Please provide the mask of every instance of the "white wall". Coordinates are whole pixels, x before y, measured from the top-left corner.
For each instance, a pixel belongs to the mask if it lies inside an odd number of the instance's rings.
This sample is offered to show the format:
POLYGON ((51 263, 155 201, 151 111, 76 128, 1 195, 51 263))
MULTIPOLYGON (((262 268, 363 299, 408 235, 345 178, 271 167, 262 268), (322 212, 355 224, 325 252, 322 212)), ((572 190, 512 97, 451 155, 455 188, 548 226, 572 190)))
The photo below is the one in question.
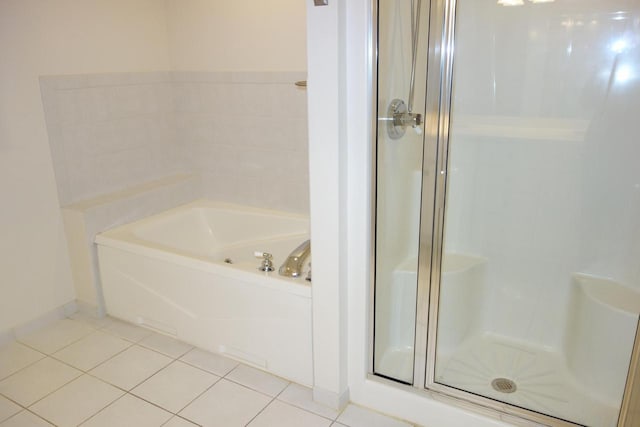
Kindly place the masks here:
POLYGON ((169 43, 173 68, 180 71, 305 71, 307 67, 306 60, 306 11, 305 2, 300 0, 271 0, 267 1, 255 0, 166 0, 167 7, 169 43))
POLYGON ((0 212, 0 259, 1 285, 0 332, 46 313, 74 298, 67 251, 44 119, 38 76, 50 74, 166 70, 170 67, 164 4, 154 0, 95 0, 87 1, 61 0, 54 2, 31 0, 5 0, 0 3, 0 113, 0 194, 4 195, 0 212))
POLYGON ((0 217, 0 290, 0 332, 41 315, 74 298, 65 240, 38 79, 42 75, 79 74, 181 70, 216 71, 306 71, 305 4, 295 0, 233 2, 193 0, 61 0, 54 2, 31 0, 7 0, 0 2, 0 162, 0 189, 4 197, 0 217))
POLYGON ((327 405, 338 408, 348 401, 347 375, 347 300, 346 269, 348 264, 346 244, 346 184, 345 177, 347 156, 344 135, 346 118, 345 103, 345 93, 340 91, 345 66, 344 22, 339 19, 344 16, 344 6, 334 1, 327 6, 314 7, 312 1, 308 0, 308 14, 309 82, 309 159, 310 201, 313 277, 312 297, 313 309, 314 377, 314 398, 327 405))

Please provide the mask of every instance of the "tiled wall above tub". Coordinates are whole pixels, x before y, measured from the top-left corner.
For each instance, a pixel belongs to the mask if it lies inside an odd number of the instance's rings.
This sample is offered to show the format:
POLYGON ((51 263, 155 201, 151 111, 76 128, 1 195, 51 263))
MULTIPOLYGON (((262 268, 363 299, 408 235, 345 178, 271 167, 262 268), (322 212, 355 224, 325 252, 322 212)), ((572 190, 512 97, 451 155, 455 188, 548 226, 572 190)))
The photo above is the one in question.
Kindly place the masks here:
POLYGON ((200 73, 194 72, 177 72, 173 74, 177 132, 186 148, 189 162, 196 171, 201 174, 205 196, 210 198, 270 208, 301 212, 308 212, 308 147, 306 90, 295 86, 293 82, 306 79, 306 73, 284 72, 231 72, 200 73))
POLYGON ((306 79, 305 73, 285 72, 151 72, 41 77, 41 90, 60 202, 64 206, 183 172, 197 174, 202 178, 204 196, 213 199, 289 211, 308 212, 308 149, 306 103, 306 91, 295 86, 294 81, 306 79))
POLYGON ((118 73, 86 75, 41 77, 41 90, 60 203, 64 206, 111 192, 178 173, 187 171, 183 153, 175 134, 173 98, 170 73, 166 72, 148 73, 118 73))

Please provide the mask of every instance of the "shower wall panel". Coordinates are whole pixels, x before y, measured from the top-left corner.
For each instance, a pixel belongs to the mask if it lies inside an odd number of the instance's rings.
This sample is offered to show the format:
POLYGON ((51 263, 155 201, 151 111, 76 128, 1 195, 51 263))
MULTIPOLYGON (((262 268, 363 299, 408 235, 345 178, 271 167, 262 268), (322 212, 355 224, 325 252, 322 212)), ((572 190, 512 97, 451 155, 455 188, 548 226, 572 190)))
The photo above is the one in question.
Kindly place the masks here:
POLYGON ((489 0, 464 3, 464 12, 457 11, 453 108, 456 119, 452 120, 445 251, 479 255, 487 258, 487 280, 491 287, 484 318, 485 328, 496 333, 556 348, 561 347, 570 288, 572 272, 580 272, 613 279, 628 286, 640 288, 640 276, 638 267, 640 228, 640 168, 636 167, 640 152, 639 135, 640 48, 638 3, 624 2, 614 12, 606 2, 553 2, 508 7, 489 0))

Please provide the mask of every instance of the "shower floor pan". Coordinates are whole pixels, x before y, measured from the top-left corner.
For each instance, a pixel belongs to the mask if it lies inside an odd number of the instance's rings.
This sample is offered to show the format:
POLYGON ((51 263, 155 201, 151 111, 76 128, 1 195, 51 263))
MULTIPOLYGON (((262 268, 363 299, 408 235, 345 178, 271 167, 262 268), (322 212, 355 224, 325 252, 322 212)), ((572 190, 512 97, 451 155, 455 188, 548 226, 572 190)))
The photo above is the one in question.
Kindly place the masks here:
POLYGON ((606 402, 590 393, 585 387, 577 383, 567 366, 561 353, 531 346, 490 334, 483 334, 468 338, 453 354, 438 358, 436 365, 436 382, 503 402, 592 427, 615 427, 618 417, 619 407, 610 402, 606 402))

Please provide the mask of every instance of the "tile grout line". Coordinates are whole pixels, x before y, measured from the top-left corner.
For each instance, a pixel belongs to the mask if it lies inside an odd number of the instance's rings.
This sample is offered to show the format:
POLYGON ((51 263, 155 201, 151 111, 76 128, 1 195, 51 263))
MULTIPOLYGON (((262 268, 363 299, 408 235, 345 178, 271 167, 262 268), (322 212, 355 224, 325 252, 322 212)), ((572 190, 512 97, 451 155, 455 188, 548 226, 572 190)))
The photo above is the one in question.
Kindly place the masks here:
MULTIPOLYGON (((33 350, 49 356, 70 346, 83 339, 94 332, 99 330, 92 325, 85 321, 72 319, 68 317, 63 318, 58 320, 59 321, 54 322, 46 326, 50 326, 62 320, 69 320, 75 322, 81 323, 93 329, 94 330, 88 333, 57 349, 50 353, 40 350, 27 343, 23 342, 20 338, 16 338, 15 342, 17 342, 33 350)), ((41 328, 40 330, 45 328, 41 328)))
MULTIPOLYGON (((85 374, 89 374, 90 371, 94 369, 113 358, 122 353, 133 346, 135 344, 130 344, 130 345, 119 351, 103 361, 92 367, 87 370, 85 370, 82 368, 75 366, 70 363, 56 357, 55 358, 55 353, 47 356, 57 361, 75 369, 79 370, 85 374)), ((62 350, 61 348, 58 352, 62 350)))
MULTIPOLYGON (((116 337, 130 343, 130 345, 87 371, 74 366, 65 361, 57 359, 54 354, 70 346, 97 331, 101 331, 111 325, 106 325, 101 328, 96 328, 88 322, 83 320, 66 317, 64 319, 85 324, 92 328, 93 330, 74 341, 56 350, 52 353, 46 353, 20 341, 15 340, 20 344, 45 356, 4 378, 3 381, 34 364, 48 358, 80 372, 80 374, 56 388, 39 399, 26 406, 19 403, 1 393, 0 394, 5 397, 10 401, 17 404, 20 408, 33 414, 55 426, 56 424, 48 420, 29 409, 34 405, 50 396, 61 389, 84 375, 89 376, 97 380, 114 387, 123 392, 123 394, 87 418, 83 420, 80 424, 84 423, 127 394, 140 399, 169 413, 176 417, 178 414, 171 411, 132 393, 116 385, 103 380, 90 373, 90 371, 112 359, 135 345, 162 355, 171 359, 170 362, 132 388, 131 390, 149 379, 168 366, 177 361, 186 354, 195 348, 194 346, 176 358, 153 349, 145 347, 139 343, 143 338, 137 342, 132 341, 107 331, 103 331, 111 336, 116 337)), ((207 390, 217 383, 223 377, 219 377, 207 390)), ((202 394, 202 393, 188 403, 185 407, 190 404, 202 394)), ((14 414, 11 418, 18 414, 14 414)))
MULTIPOLYGON (((114 387, 124 392, 122 396, 101 409, 90 417, 91 418, 128 394, 134 398, 139 399, 160 409, 172 415, 167 422, 168 422, 175 416, 179 416, 177 412, 172 411, 133 393, 133 390, 156 375, 161 371, 177 361, 190 365, 179 359, 197 347, 193 347, 176 357, 161 352, 155 349, 144 346, 141 341, 157 332, 153 332, 137 341, 134 341, 112 332, 105 330, 103 332, 131 343, 128 347, 110 357, 92 368, 88 371, 81 371, 85 374, 114 387), (152 374, 135 385, 128 390, 110 382, 102 379, 91 373, 90 371, 106 363, 122 353, 134 347, 134 346, 146 350, 153 352, 168 358, 170 362, 160 368, 152 374)), ((207 390, 217 383, 221 377, 196 367, 193 367, 218 377, 218 378, 207 390)), ((124 324, 150 331, 149 329, 136 325, 126 323, 124 324)), ((102 330, 107 328, 113 324, 108 324, 96 330, 102 330)), ((194 402, 190 401, 185 407, 194 402)), ((193 400, 197 399, 202 393, 201 393, 193 400)), ((177 341, 182 343, 182 341, 176 340, 177 341)), ((88 419, 83 421, 85 423, 88 419)), ((174 339, 173 337, 168 337, 174 339)))
MULTIPOLYGON (((2 393, 0 393, 0 396, 4 398, 18 406, 23 410, 26 410, 27 408, 27 407, 18 402, 14 400, 8 396, 2 393)), ((9 417, 10 419, 13 415, 10 417, 9 417)), ((5 421, 7 420, 3 420, 3 422, 5 421)))
MULTIPOLYGON (((67 385, 81 377, 84 373, 82 371, 72 367, 70 365, 66 364, 64 365, 66 365, 80 372, 82 372, 81 373, 53 390, 42 397, 36 400, 24 408, 28 409, 59 390, 67 385)), ((45 358, 49 358, 55 361, 57 361, 58 360, 51 358, 49 355, 45 358)), ((40 359, 43 360, 45 359, 40 359)))
POLYGON ((79 423, 78 426, 80 426, 85 423, 99 414, 104 410, 110 406, 123 398, 127 393, 125 392, 120 396, 113 401, 108 404, 79 423))
MULTIPOLYGON (((49 358, 82 373, 29 405, 25 406, 7 397, 9 401, 16 403, 20 408, 29 412, 48 422, 45 418, 33 412, 29 408, 82 376, 86 375, 111 386, 122 392, 120 396, 82 421, 84 423, 127 395, 134 397, 152 405, 172 415, 163 425, 175 417, 180 418, 194 424, 199 425, 193 421, 178 414, 213 387, 222 379, 247 389, 261 394, 272 399, 249 421, 249 424, 276 400, 282 403, 335 423, 344 410, 340 411, 337 416, 333 419, 308 410, 303 407, 278 399, 291 384, 298 384, 264 371, 264 373, 287 382, 287 385, 274 396, 268 394, 232 379, 228 376, 242 365, 263 372, 263 371, 241 362, 221 355, 216 355, 238 363, 222 376, 181 359, 189 353, 195 350, 204 350, 193 346, 184 352, 175 357, 141 344, 141 341, 157 332, 151 331, 151 333, 137 341, 129 339, 107 329, 115 323, 111 322, 104 325, 98 326, 82 319, 75 319, 66 316, 65 319, 84 324, 90 327, 92 331, 49 354, 18 340, 16 342, 44 356, 29 365, 24 367, 1 380, 6 379, 42 360, 49 358), (176 412, 172 411, 133 393, 133 390, 177 361, 202 372, 219 377, 216 381, 195 397, 183 407, 176 412), (128 390, 95 376, 91 371, 113 359, 124 352, 133 348, 135 346, 158 354, 170 359, 170 362, 160 368, 151 375, 138 383, 128 390), (99 331, 127 342, 128 346, 96 365, 87 370, 81 369, 55 357, 54 354, 74 344, 97 331, 99 331)), ((123 324, 137 328, 149 330, 141 326, 123 322, 123 324)), ((173 337, 167 337, 182 343, 183 342, 173 337)))
POLYGON ((52 425, 57 427, 57 424, 47 419, 31 410, 27 408, 26 411, 39 418, 52 425))
MULTIPOLYGON (((129 389, 125 389, 118 385, 106 380, 99 377, 95 374, 90 372, 94 369, 102 365, 101 364, 91 369, 92 370, 85 373, 90 376, 124 391, 124 392, 132 394, 130 391, 142 384, 162 370, 172 364, 176 360, 173 360, 168 363, 164 365, 147 377, 129 389)), ((104 362, 105 364, 107 362, 112 359, 109 359, 104 362)), ((134 346, 128 347, 130 348, 134 346)))
MULTIPOLYGON (((57 425, 36 413, 31 409, 34 405, 45 399, 61 389, 84 375, 88 375, 101 381, 104 381, 89 374, 89 372, 71 365, 66 362, 53 357, 53 354, 81 340, 94 332, 99 330, 87 322, 80 320, 73 319, 66 317, 64 318, 67 319, 88 325, 95 330, 87 334, 50 354, 41 351, 27 344, 17 340, 20 344, 37 352, 44 355, 44 357, 12 374, 4 379, 7 379, 30 366, 47 358, 58 362, 82 373, 81 374, 73 378, 30 404, 26 406, 16 402, 19 406, 31 413, 48 422, 53 425, 57 425)), ((108 360, 123 352, 135 344, 132 344, 115 355, 111 356, 108 360)), ((105 408, 102 408, 94 414, 92 416, 103 410, 105 408)), ((8 400, 14 402, 12 398, 8 400)), ((104 382, 107 384, 112 385, 110 383, 104 382)), ((114 402, 110 402, 108 406, 114 402)), ((2 395, 6 397, 3 393, 2 395)))
POLYGON ((270 401, 246 424, 245 423, 245 427, 252 423, 260 414, 264 412, 264 410, 268 407, 276 400, 278 396, 284 392, 284 391, 288 386, 288 385, 282 389, 279 393, 272 397, 271 401, 270 401))
POLYGON ((42 357, 35 361, 27 365, 8 375, 4 377, 0 378, 0 383, 21 371, 31 366, 47 357, 48 357, 48 355, 42 352, 17 341, 13 342, 16 343, 25 347, 42 355, 42 357))
MULTIPOLYGON (((337 419, 341 414, 344 410, 344 409, 340 411, 336 411, 337 413, 336 417, 335 418, 331 418, 312 411, 307 409, 292 402, 289 402, 281 399, 277 399, 281 402, 285 403, 289 405, 305 411, 321 417, 329 420, 335 423, 337 419)), ((290 385, 295 384, 299 385, 299 384, 291 382, 290 381, 290 385)), ((311 402, 313 403, 317 403, 313 400, 313 396, 311 402)), ((288 385, 283 392, 289 387, 288 385)), ((300 385, 300 386, 305 387, 305 386, 300 385)), ((324 406, 324 405, 319 404, 319 405, 324 406)), ((278 396, 280 396, 281 392, 278 396)), ((326 407, 330 409, 332 408, 326 407)))
POLYGON ((127 393, 126 392, 121 395, 98 410, 97 411, 81 421, 81 422, 76 425, 79 426, 86 422, 116 402, 124 397, 127 393))
POLYGON ((144 349, 152 351, 172 359, 169 363, 161 368, 153 374, 136 385, 129 390, 125 390, 126 393, 136 398, 140 399, 161 409, 168 412, 173 415, 167 422, 169 422, 173 416, 177 416, 199 426, 201 425, 179 415, 179 413, 201 396, 223 378, 223 377, 214 374, 202 369, 196 367, 192 367, 199 370, 218 377, 212 384, 176 412, 174 412, 155 403, 143 397, 133 393, 134 389, 150 379, 175 362, 180 362, 185 364, 188 366, 192 366, 180 360, 181 356, 182 357, 194 349, 194 347, 176 358, 157 351, 153 349, 149 349, 139 344, 135 344, 144 349))
POLYGON ((177 414, 174 414, 171 418, 164 423, 163 423, 161 427, 164 426, 166 426, 172 419, 176 418, 176 417, 189 423, 195 425, 193 426, 203 427, 202 425, 197 423, 177 414))

